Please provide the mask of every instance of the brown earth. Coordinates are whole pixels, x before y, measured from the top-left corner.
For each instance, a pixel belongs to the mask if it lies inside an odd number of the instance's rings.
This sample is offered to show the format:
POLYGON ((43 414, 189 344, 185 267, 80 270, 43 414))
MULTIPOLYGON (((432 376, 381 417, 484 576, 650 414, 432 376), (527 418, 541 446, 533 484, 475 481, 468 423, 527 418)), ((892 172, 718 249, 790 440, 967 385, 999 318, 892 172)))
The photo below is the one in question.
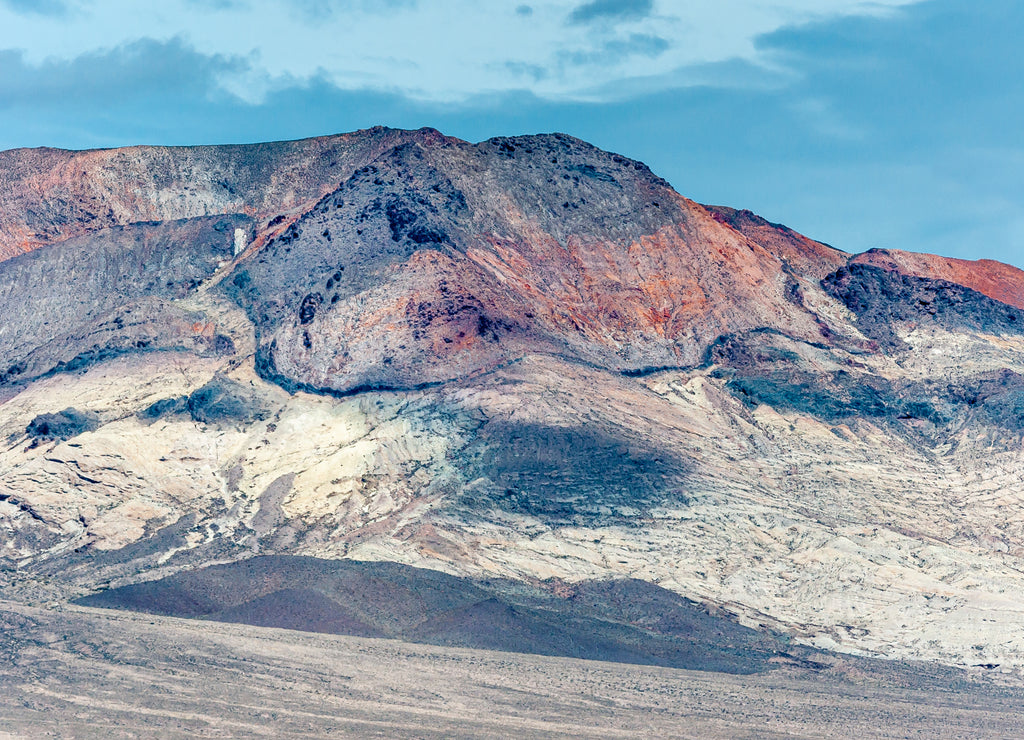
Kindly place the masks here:
POLYGON ((690 738, 769 739, 819 737, 893 738, 1013 738, 1024 732, 1020 683, 892 665, 866 669, 836 658, 825 672, 795 669, 745 676, 411 644, 396 641, 322 635, 74 607, 40 609, 0 602, 0 733, 9 738, 65 737, 256 738, 384 737, 393 738, 690 738))

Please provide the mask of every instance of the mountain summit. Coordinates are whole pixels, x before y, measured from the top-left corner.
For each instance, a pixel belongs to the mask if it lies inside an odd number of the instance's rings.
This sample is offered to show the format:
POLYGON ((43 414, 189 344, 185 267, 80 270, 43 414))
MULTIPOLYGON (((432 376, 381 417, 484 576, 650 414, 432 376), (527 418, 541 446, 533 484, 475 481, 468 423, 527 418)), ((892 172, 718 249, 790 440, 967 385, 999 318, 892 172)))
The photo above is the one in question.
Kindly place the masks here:
POLYGON ((1024 543, 1024 273, 1006 265, 879 250, 853 256, 746 211, 688 201, 642 164, 562 134, 500 138, 472 144, 436 132, 375 129, 333 137, 261 145, 89 151, 19 150, 0 153, 0 430, 0 519, 12 598, 66 598, 257 555, 400 562, 476 579, 492 577, 557 591, 594 579, 627 578, 648 583, 819 647, 952 663, 1024 665, 1019 559, 1024 543))

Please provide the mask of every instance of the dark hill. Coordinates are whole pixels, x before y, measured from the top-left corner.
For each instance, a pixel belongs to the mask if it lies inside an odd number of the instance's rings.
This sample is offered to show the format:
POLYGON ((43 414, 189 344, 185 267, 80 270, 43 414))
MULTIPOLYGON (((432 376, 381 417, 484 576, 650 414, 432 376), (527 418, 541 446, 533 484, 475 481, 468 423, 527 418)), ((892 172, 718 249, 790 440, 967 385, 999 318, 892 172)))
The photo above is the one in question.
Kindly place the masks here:
POLYGON ((569 596, 557 596, 546 590, 502 580, 474 580, 388 562, 327 561, 304 557, 268 556, 178 574, 159 580, 103 591, 77 600, 81 605, 308 631, 369 637, 388 637, 430 644, 739 673, 760 672, 780 663, 809 664, 816 652, 789 644, 783 637, 748 629, 723 616, 712 616, 704 607, 650 583, 633 580, 587 582, 572 586, 569 596))

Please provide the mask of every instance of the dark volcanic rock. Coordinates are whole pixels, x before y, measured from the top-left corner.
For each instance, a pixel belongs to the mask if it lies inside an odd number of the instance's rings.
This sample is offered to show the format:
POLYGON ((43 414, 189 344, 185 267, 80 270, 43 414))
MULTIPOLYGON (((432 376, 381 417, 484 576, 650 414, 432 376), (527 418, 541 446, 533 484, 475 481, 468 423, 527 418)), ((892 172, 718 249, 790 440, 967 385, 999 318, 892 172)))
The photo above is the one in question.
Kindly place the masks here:
POLYGON ((808 413, 829 421, 859 417, 875 418, 888 416, 895 417, 904 412, 905 405, 890 380, 854 368, 829 372, 818 369, 800 354, 824 353, 826 348, 809 346, 769 331, 761 331, 723 337, 708 349, 708 363, 715 366, 713 376, 727 378, 726 387, 750 408, 765 404, 780 410, 808 413))
POLYGON ((71 151, 47 148, 0 151, 0 261, 54 243, 107 228, 148 221, 169 221, 212 214, 251 213, 260 222, 257 239, 286 223, 375 157, 405 141, 443 138, 436 130, 406 131, 377 127, 365 131, 302 140, 239 145, 178 147, 133 147, 107 150, 71 151))
POLYGON ((375 163, 359 169, 310 212, 263 248, 257 257, 240 266, 224 287, 245 306, 263 335, 268 337, 286 316, 293 316, 301 324, 308 324, 325 296, 347 298, 379 282, 386 267, 406 259, 423 244, 439 244, 448 240, 446 232, 453 228, 449 218, 466 209, 465 199, 446 176, 426 163, 422 147, 415 143, 398 147, 375 163))
MULTIPOLYGON (((726 380, 725 387, 750 408, 765 404, 782 411, 794 411, 812 415, 829 422, 863 419, 879 422, 894 422, 905 432, 909 421, 916 432, 933 441, 947 440, 968 427, 979 429, 993 426, 1018 436, 1024 434, 1024 377, 1008 369, 986 372, 956 380, 891 380, 855 365, 839 370, 822 370, 818 363, 828 358, 827 347, 812 347, 771 332, 753 332, 721 338, 709 350, 708 363, 714 366, 712 375, 726 380)), ((1007 444, 1017 436, 1004 435, 1007 444)))
POLYGON ((825 278, 821 285, 858 316, 858 326, 864 334, 891 347, 902 345, 895 332, 894 322, 939 326, 950 331, 965 330, 1019 334, 1024 332, 1024 310, 1002 303, 974 290, 952 282, 909 275, 866 264, 852 263, 825 278))
POLYGON ((901 405, 892 392, 890 383, 870 375, 853 376, 848 373, 827 374, 772 372, 763 377, 738 376, 729 380, 726 386, 752 408, 763 403, 780 410, 798 411, 811 414, 830 421, 859 417, 881 417, 901 413, 901 405))
POLYGON ((246 424, 267 418, 270 413, 269 405, 255 390, 219 374, 188 397, 186 405, 189 413, 194 421, 211 424, 238 423, 246 424))
POLYGON ((145 422, 152 422, 165 417, 185 413, 188 409, 188 398, 183 396, 181 397, 163 399, 156 401, 145 409, 138 413, 138 417, 145 422))
POLYGON ((83 605, 336 634, 394 637, 423 643, 750 674, 769 669, 772 663, 797 662, 812 667, 815 651, 790 645, 786 638, 745 628, 725 617, 712 615, 702 606, 652 584, 635 581, 587 582, 574 586, 568 599, 540 589, 505 581, 478 581, 387 562, 329 561, 303 557, 267 556, 173 575, 163 579, 100 592, 77 600, 83 605))
POLYGON ((1024 271, 1012 266, 985 259, 971 261, 927 254, 885 249, 871 249, 853 257, 851 263, 867 264, 902 274, 951 282, 977 291, 995 300, 1024 310, 1024 271))
POLYGON ((99 423, 99 417, 95 414, 88 412, 82 412, 70 407, 59 412, 43 414, 37 416, 31 421, 26 430, 27 434, 34 439, 41 440, 67 440, 84 432, 97 430, 99 423))
POLYGON ((358 171, 281 234, 241 262, 222 287, 244 307, 258 328, 258 372, 287 388, 343 394, 369 389, 410 389, 458 379, 537 353, 559 354, 620 372, 697 363, 707 343, 727 331, 780 322, 799 332, 820 332, 814 319, 785 295, 784 262, 675 192, 641 163, 599 150, 572 137, 557 134, 493 140, 474 145, 452 140, 423 140, 400 145, 358 171), (709 298, 708 285, 722 294, 709 298))
MULTIPOLYGON (((479 450, 460 454, 460 462, 474 471, 466 477, 490 480, 488 505, 498 510, 534 517, 551 526, 600 526, 614 523, 630 527, 653 506, 664 503, 683 487, 687 470, 686 463, 642 440, 611 436, 585 427, 560 427, 542 424, 513 423, 497 420, 483 426, 478 435, 479 450)), ((474 487, 469 508, 485 512, 488 508, 480 498, 484 491, 474 487)))
POLYGON ((205 617, 219 621, 287 629, 299 629, 310 632, 351 635, 361 637, 387 637, 383 631, 367 624, 349 612, 344 606, 315 590, 306 588, 286 588, 216 612, 205 617))
POLYGON ((233 255, 234 228, 250 229, 251 220, 244 216, 224 216, 160 223, 143 223, 108 229, 53 245, 0 263, 0 313, 4 318, 4 331, 0 337, 0 355, 5 363, 0 369, 0 384, 20 382, 52 372, 76 370, 117 355, 157 349, 181 349, 210 354, 228 354, 233 348, 210 332, 206 316, 181 309, 172 302, 187 296, 233 255))
POLYGON ((955 384, 936 384, 936 392, 940 393, 956 404, 962 418, 962 423, 979 427, 993 426, 1019 434, 1024 434, 1024 376, 1005 368, 1000 371, 984 373, 955 384))

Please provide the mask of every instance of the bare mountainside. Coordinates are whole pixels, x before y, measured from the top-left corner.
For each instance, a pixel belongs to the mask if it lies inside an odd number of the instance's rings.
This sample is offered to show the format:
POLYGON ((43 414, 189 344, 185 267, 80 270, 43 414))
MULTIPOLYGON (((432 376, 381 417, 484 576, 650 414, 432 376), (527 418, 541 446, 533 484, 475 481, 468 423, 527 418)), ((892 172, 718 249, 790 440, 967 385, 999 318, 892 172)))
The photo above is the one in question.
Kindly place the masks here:
MULTIPOLYGON (((999 670, 1024 668, 1024 574, 1024 274, 1012 267, 891 251, 852 256, 749 213, 687 200, 641 164, 560 134, 465 143, 437 132, 374 130, 302 142, 232 147, 136 148, 98 152, 11 151, 0 158, 0 396, 0 506, 6 599, 62 601, 259 555, 397 562, 469 579, 499 579, 567 599, 586 583, 622 579, 655 584, 715 612, 819 648, 999 670)), ((279 590, 254 595, 274 608, 303 585, 282 583, 279 590)))

